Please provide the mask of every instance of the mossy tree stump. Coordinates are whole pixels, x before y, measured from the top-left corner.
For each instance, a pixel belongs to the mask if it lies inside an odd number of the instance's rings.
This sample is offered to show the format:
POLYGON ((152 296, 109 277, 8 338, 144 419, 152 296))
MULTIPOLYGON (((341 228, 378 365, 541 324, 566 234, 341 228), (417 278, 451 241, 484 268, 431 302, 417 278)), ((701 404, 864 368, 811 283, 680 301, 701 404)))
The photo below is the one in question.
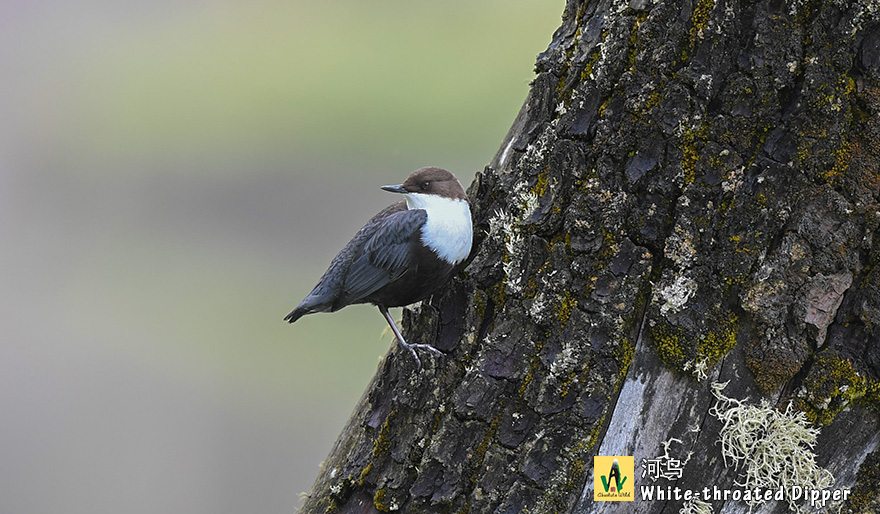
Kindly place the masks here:
MULTIPOLYGON (((382 364, 328 458, 301 512, 442 512, 483 513, 592 512, 592 456, 633 454, 637 460, 663 455, 662 442, 677 438, 680 458, 692 452, 678 484, 690 488, 731 487, 740 471, 726 467, 717 443, 722 423, 711 415, 713 382, 729 381, 725 395, 792 407, 822 429, 815 451, 817 463, 835 474, 835 487, 859 487, 846 509, 867 512, 876 507, 880 378, 880 15, 877 1, 763 0, 754 1, 570 0, 548 49, 538 57, 532 90, 497 155, 469 188, 477 234, 470 262, 446 293, 404 313, 405 330, 411 342, 430 343, 447 354, 417 370, 411 357, 394 347, 382 364)), ((678 512, 682 502, 642 502, 602 504, 617 512, 678 512)), ((714 502, 712 512, 747 512, 741 502, 714 502)), ((786 512, 786 504, 769 503, 753 512, 786 512)))

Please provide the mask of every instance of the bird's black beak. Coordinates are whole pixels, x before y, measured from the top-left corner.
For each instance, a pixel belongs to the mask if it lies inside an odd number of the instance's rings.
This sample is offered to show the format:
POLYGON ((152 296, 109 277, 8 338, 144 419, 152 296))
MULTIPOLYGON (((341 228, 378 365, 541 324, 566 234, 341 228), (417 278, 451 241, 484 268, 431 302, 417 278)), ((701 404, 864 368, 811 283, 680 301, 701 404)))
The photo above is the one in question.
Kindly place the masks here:
POLYGON ((391 192, 396 193, 400 193, 404 194, 409 192, 401 185, 384 185, 386 186, 381 186, 381 189, 391 192))

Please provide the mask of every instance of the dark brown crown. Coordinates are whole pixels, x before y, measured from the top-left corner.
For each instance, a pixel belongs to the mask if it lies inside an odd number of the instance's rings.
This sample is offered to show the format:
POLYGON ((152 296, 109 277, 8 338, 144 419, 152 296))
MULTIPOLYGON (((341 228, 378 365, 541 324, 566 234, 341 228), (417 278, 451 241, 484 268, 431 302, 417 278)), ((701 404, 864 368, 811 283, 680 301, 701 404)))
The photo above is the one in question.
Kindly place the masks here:
POLYGON ((436 167, 423 167, 411 173, 401 186, 410 193, 432 194, 448 198, 468 200, 464 190, 460 183, 454 175, 448 171, 444 169, 436 167))

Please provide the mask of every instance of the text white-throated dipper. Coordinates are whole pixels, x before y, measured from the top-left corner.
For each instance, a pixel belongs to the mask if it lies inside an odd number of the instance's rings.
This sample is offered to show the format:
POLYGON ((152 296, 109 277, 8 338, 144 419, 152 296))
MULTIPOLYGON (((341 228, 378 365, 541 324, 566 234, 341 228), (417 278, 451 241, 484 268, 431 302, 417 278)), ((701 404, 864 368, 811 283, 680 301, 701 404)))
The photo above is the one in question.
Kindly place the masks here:
POLYGON ((472 247, 473 229, 467 196, 461 185, 452 173, 438 167, 426 167, 414 171, 401 185, 381 186, 384 190, 404 195, 405 200, 391 205, 370 219, 339 253, 309 295, 283 319, 292 323, 304 315, 319 312, 334 312, 350 304, 373 303, 380 310, 400 344, 411 352, 420 368, 421 363, 414 348, 421 348, 440 354, 438 350, 427 344, 407 344, 394 322, 387 308, 405 306, 427 298, 448 282, 457 266, 467 258, 472 247))

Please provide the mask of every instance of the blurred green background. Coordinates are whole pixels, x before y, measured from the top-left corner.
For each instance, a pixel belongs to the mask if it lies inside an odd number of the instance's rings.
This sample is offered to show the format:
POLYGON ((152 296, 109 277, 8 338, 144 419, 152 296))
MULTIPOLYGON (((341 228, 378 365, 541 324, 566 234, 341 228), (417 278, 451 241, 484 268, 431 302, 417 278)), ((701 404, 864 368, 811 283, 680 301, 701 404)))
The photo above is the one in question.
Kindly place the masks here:
POLYGON ((310 290, 333 256, 369 217, 394 200, 377 186, 401 182, 410 171, 424 165, 439 165, 456 173, 465 187, 494 154, 527 93, 536 54, 543 51, 559 21, 564 1, 219 2, 0 0, 0 246, 0 513, 184 512, 189 513, 291 512, 314 481, 321 463, 391 342, 380 314, 370 306, 354 306, 332 315, 310 315, 290 327, 281 319, 310 290))

